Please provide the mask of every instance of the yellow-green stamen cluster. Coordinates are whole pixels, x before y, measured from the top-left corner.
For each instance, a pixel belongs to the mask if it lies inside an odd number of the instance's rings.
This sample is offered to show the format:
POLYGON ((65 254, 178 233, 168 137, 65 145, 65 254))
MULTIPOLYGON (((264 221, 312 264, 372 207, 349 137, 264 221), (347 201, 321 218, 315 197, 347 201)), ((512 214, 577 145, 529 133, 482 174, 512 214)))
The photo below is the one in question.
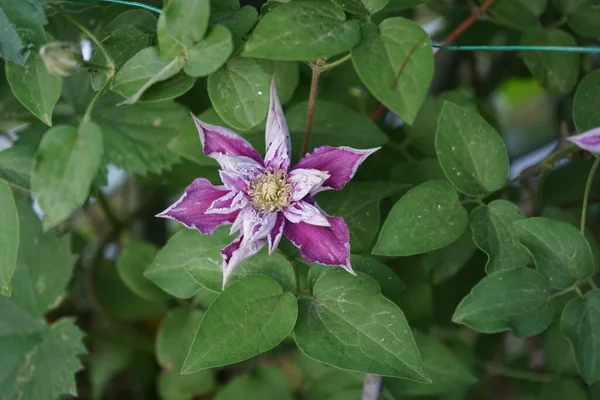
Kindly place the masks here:
POLYGON ((279 169, 267 168, 263 173, 258 176, 254 182, 250 183, 248 193, 252 200, 253 205, 259 210, 271 212, 276 210, 280 210, 290 204, 290 196, 292 188, 291 184, 287 183, 287 175, 285 170, 279 169))

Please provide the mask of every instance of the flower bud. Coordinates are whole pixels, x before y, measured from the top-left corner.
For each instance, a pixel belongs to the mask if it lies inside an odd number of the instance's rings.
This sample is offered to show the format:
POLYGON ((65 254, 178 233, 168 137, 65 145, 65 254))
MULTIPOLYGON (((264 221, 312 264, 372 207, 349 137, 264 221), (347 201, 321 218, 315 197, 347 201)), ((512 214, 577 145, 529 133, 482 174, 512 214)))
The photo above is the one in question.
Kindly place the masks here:
POLYGON ((67 77, 79 71, 79 69, 83 66, 84 61, 80 46, 76 43, 64 42, 50 42, 41 47, 40 54, 48 71, 52 74, 61 77, 67 77))

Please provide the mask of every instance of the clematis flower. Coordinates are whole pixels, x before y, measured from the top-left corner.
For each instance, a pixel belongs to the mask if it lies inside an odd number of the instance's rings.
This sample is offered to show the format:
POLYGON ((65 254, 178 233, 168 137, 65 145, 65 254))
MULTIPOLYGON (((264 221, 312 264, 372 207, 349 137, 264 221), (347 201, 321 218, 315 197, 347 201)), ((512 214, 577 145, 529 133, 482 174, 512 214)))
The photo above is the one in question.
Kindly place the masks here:
POLYGON ((583 149, 591 152, 600 154, 600 128, 595 128, 582 134, 569 137, 566 139, 574 143, 578 146, 583 149))
POLYGON ((240 232, 239 236, 221 251, 223 258, 223 286, 234 270, 242 261, 258 252, 266 244, 270 253, 275 251, 283 234, 298 248, 301 255, 307 262, 342 267, 354 275, 350 262, 349 230, 343 218, 329 216, 319 208, 312 195, 325 190, 341 190, 354 175, 359 165, 371 154, 380 148, 359 150, 348 147, 323 146, 306 155, 291 168, 291 147, 289 133, 275 86, 272 81, 266 128, 266 154, 264 160, 248 141, 226 128, 205 123, 193 116, 205 155, 214 159, 220 164, 220 175, 223 185, 214 187, 207 179, 197 178, 185 190, 181 198, 157 216, 173 219, 204 234, 213 234, 217 227, 231 223, 231 233, 240 232))

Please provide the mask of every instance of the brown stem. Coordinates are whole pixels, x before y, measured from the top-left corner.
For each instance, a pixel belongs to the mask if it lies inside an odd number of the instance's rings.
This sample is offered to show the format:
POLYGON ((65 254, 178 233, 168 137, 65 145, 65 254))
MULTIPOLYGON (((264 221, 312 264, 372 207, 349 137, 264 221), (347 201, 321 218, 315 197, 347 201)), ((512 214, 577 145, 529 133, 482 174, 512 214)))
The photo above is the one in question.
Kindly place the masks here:
POLYGON ((319 79, 322 68, 325 64, 326 60, 324 59, 318 59, 312 66, 312 75, 308 107, 305 134, 304 138, 301 153, 302 157, 308 150, 309 143, 312 127, 314 116, 314 112, 316 97, 317 90, 319 79))
MULTIPOLYGON (((471 15, 461 22, 441 43, 441 45, 449 45, 461 35, 466 30, 481 17, 494 2, 496 0, 486 0, 479 8, 471 13, 471 15)), ((439 53, 439 51, 435 54, 439 53)))

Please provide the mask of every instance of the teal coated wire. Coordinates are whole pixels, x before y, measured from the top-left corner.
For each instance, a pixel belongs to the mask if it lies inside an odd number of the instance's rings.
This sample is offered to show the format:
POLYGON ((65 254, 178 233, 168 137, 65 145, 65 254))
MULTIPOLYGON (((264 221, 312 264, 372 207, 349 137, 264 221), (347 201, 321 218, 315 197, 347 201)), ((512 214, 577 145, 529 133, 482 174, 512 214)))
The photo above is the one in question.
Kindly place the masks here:
POLYGON ((600 52, 600 47, 589 47, 567 46, 539 46, 501 45, 477 46, 467 45, 463 46, 453 45, 438 45, 434 44, 433 47, 446 50, 463 51, 480 51, 478 50, 487 51, 546 51, 563 52, 586 53, 596 53, 600 52))
POLYGON ((161 9, 144 3, 132 1, 120 0, 72 0, 70 1, 83 2, 103 2, 119 4, 131 6, 141 8, 153 12, 160 14, 161 13, 161 9))
MULTIPOLYGON (((466 45, 462 46, 458 45, 443 45, 433 44, 434 48, 453 51, 539 51, 560 52, 583 53, 600 53, 600 47, 559 46, 543 46, 499 45, 480 46, 470 45, 466 45)), ((73 0, 71 1, 88 2, 103 2, 127 5, 137 7, 160 14, 161 13, 161 9, 144 3, 124 0, 73 0)))

